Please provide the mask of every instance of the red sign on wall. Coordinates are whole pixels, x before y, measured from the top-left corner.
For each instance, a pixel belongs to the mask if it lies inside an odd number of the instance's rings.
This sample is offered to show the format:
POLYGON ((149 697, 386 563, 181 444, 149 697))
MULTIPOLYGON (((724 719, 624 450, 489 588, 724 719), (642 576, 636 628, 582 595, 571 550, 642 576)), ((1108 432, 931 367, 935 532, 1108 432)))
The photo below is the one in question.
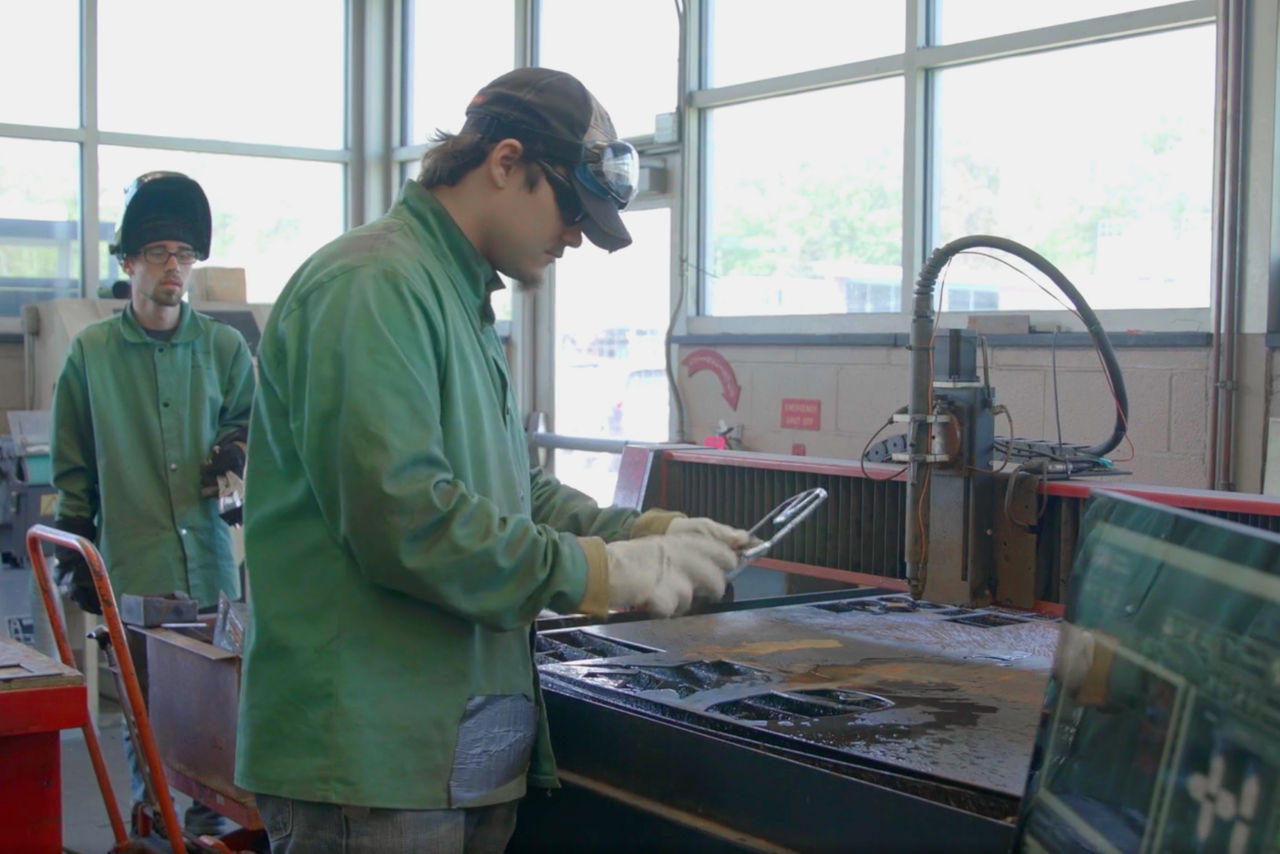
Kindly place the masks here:
POLYGON ((816 430, 821 430, 821 401, 817 399, 807 399, 785 398, 781 400, 781 427, 785 429, 816 430))

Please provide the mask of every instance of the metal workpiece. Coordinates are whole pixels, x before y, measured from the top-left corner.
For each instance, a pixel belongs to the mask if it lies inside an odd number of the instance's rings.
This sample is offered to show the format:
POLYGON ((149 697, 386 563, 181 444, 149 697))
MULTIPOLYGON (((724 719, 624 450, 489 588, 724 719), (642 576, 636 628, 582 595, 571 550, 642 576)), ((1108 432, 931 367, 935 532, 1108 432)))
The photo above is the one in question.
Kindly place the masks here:
POLYGON ((119 608, 122 621, 127 625, 146 627, 156 627, 171 623, 192 623, 198 619, 198 602, 183 592, 175 592, 170 594, 158 595, 122 594, 119 598, 119 608))
POLYGON ((846 850, 851 833, 865 840, 868 851, 1003 850, 1013 836, 1011 820, 1022 793, 1058 632, 1058 622, 1025 611, 947 607, 898 594, 879 594, 695 615, 673 620, 636 620, 539 631, 535 648, 557 756, 568 776, 617 802, 658 803, 658 809, 693 819, 754 840, 728 850, 846 850), (894 816, 910 825, 891 829, 894 816))
POLYGON ((702 615, 667 621, 644 621, 579 629, 575 636, 542 635, 540 653, 544 677, 564 679, 623 701, 644 700, 660 713, 667 709, 733 726, 744 735, 804 749, 813 747, 849 760, 1006 795, 1016 800, 1021 792, 1058 629, 1056 622, 994 609, 949 608, 895 595, 833 602, 702 615), (557 661, 580 645, 590 659, 557 661))

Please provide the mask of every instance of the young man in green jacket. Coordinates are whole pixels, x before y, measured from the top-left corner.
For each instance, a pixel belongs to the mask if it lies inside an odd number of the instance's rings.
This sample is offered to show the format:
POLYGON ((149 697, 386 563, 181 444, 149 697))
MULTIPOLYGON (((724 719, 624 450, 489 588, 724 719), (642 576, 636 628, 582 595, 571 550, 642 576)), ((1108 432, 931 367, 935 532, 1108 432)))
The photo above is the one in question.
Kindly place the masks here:
POLYGON ((697 595, 719 598, 748 533, 675 513, 606 508, 530 466, 526 440, 489 300, 504 273, 526 287, 538 284, 547 266, 586 236, 610 252, 631 243, 618 212, 633 198, 638 155, 617 138, 608 115, 575 77, 548 69, 526 68, 501 76, 475 95, 459 135, 440 135, 389 214, 324 246, 298 269, 275 305, 260 346, 245 512, 252 617, 244 655, 236 780, 256 795, 274 852, 499 852, 506 846, 525 785, 556 786, 545 715, 531 656, 530 627, 542 608, 604 614, 611 608, 642 607, 662 616, 679 612, 697 595))
MULTIPOLYGON (((53 393, 51 449, 53 483, 58 490, 57 527, 97 542, 116 595, 186 592, 204 607, 216 606, 220 590, 236 599, 240 581, 230 532, 206 486, 221 474, 242 474, 254 380, 251 354, 239 331, 194 311, 181 299, 194 262, 209 257, 212 225, 208 203, 200 184, 178 172, 150 172, 133 181, 111 251, 118 256, 131 284, 130 302, 119 315, 87 326, 73 341, 53 393)), ((102 613, 85 560, 76 550, 57 549, 57 576, 63 593, 87 612, 102 613)), ((188 829, 204 833, 221 827, 212 813, 198 805, 186 815, 188 829)), ((125 729, 133 801, 142 801, 144 784, 125 729)), ((133 651, 140 674, 145 675, 144 646, 133 651)))

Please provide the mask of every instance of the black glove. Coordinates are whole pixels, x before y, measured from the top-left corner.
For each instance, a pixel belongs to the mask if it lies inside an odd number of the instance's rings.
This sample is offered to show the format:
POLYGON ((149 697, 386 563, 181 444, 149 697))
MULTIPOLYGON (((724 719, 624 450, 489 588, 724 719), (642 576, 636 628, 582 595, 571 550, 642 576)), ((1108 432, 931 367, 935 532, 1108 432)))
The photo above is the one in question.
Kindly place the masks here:
POLYGON ((237 477, 243 478, 246 459, 245 451, 239 443, 229 440, 218 445, 214 445, 209 458, 202 467, 201 472, 202 494, 208 497, 216 497, 218 493, 217 477, 233 472, 237 477))
POLYGON ((243 504, 238 504, 219 513, 220 516, 227 525, 233 527, 243 524, 243 504))
MULTIPOLYGON (((57 561, 56 579, 60 592, 85 611, 100 616, 102 609, 90 569, 83 554, 75 549, 55 546, 55 557, 57 561)), ((64 517, 56 520, 55 524, 58 529, 94 541, 97 533, 96 527, 91 520, 75 517, 64 517)))

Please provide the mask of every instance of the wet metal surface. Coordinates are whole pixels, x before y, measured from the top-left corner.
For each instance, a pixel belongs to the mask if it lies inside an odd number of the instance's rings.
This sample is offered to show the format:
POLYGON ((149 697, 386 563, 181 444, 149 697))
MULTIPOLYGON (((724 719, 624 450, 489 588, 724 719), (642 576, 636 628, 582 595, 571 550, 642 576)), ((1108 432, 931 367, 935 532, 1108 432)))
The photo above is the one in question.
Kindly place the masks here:
POLYGON ((851 761, 1017 797, 1023 793, 1042 698, 1058 634, 1058 623, 1028 614, 994 608, 973 610, 916 602, 898 594, 828 603, 794 605, 544 632, 539 637, 538 661, 544 673, 600 695, 640 699, 685 718, 691 714, 710 723, 727 723, 791 743, 796 750, 818 750, 851 761))

